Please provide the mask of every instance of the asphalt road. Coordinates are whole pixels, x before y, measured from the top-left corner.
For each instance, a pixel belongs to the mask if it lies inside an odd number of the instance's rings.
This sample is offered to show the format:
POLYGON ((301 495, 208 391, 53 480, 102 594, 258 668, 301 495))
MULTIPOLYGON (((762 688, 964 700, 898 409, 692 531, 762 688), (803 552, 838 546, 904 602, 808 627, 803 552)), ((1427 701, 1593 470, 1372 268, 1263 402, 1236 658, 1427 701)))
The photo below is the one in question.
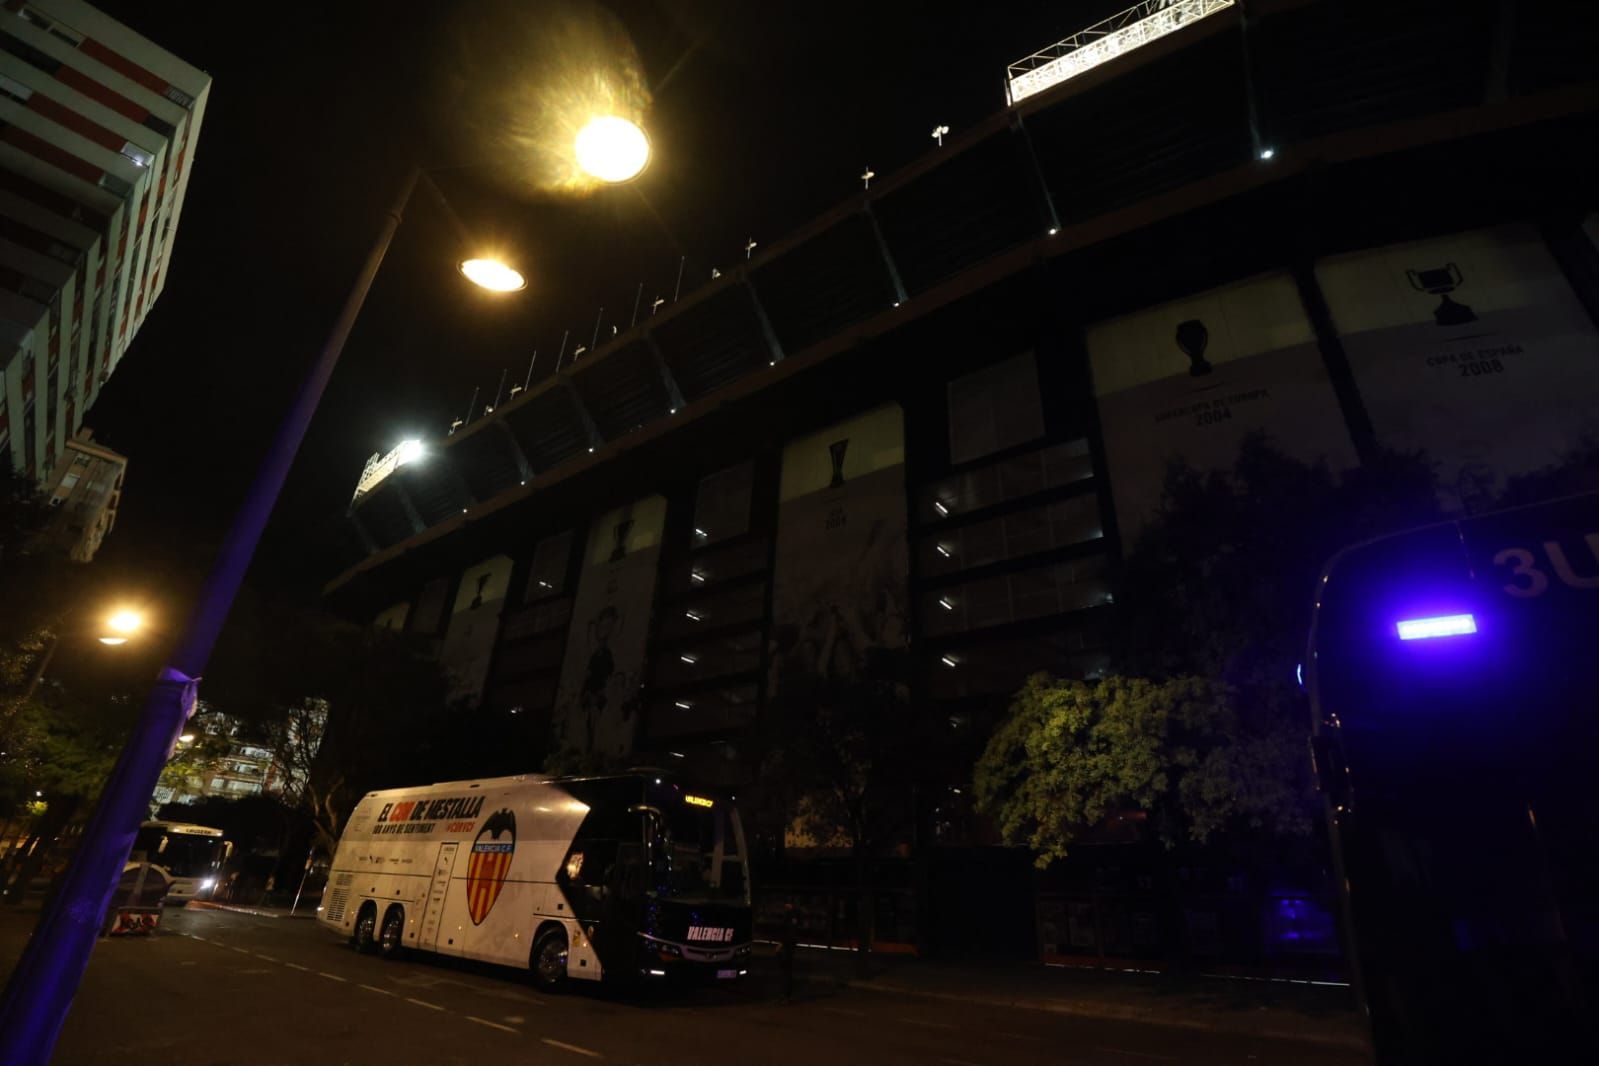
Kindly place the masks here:
MULTIPOLYGON (((1157 1066, 1161 1063, 1348 1066, 1364 1061, 1355 1054, 1324 1046, 887 994, 823 985, 803 989, 793 1002, 779 1002, 769 981, 646 997, 621 997, 588 990, 557 996, 540 994, 512 970, 412 957, 395 963, 357 954, 337 937, 308 920, 257 917, 222 911, 171 910, 158 936, 101 940, 56 1052, 59 1066, 115 1063, 125 1066, 301 1064, 454 1064, 615 1062, 648 1064, 781 1063, 832 1066, 849 1063, 1005 1064, 1009 1066, 1157 1066)), ((9 971, 37 912, 0 914, 0 962, 9 971)))

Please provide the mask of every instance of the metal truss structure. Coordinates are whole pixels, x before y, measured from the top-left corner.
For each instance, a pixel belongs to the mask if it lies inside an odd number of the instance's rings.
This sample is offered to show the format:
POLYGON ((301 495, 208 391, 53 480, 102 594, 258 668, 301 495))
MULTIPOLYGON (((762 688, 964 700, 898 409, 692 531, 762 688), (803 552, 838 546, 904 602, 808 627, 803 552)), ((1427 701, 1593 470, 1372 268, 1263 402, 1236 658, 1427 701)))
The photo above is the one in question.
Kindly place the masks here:
POLYGON ((1007 104, 1012 106, 1027 98, 1235 4, 1236 0, 1145 0, 1011 65, 1007 68, 1007 104))

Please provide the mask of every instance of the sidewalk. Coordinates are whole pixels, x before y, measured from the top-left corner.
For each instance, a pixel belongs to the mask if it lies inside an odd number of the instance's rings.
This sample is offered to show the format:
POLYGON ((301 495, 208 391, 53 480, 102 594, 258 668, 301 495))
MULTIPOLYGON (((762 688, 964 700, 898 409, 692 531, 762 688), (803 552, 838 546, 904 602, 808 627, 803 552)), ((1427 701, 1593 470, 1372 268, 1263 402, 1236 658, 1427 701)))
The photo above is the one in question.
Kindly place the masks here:
POLYGON ((185 909, 203 909, 227 911, 259 917, 309 919, 316 918, 316 908, 314 904, 303 905, 291 915, 289 908, 263 905, 251 906, 195 900, 190 900, 185 905, 185 909))
POLYGON ((801 949, 796 958, 796 979, 801 987, 833 986, 1018 1009, 1038 1010, 1076 1016, 1136 1021, 1170 1027, 1243 1034, 1362 1050, 1368 1047, 1364 1024, 1347 988, 1271 982, 1066 969, 1026 963, 955 964, 891 956, 873 956, 868 976, 861 977, 852 953, 801 949))

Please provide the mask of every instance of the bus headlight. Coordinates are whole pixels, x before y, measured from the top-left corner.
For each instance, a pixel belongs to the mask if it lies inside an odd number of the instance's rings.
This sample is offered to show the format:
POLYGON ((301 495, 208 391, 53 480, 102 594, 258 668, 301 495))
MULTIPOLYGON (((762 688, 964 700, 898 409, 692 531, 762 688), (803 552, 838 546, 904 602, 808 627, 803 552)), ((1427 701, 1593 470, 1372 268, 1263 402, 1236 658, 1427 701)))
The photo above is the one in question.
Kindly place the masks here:
POLYGON ((205 878, 200 881, 199 886, 199 892, 207 892, 213 889, 216 883, 216 878, 205 878))

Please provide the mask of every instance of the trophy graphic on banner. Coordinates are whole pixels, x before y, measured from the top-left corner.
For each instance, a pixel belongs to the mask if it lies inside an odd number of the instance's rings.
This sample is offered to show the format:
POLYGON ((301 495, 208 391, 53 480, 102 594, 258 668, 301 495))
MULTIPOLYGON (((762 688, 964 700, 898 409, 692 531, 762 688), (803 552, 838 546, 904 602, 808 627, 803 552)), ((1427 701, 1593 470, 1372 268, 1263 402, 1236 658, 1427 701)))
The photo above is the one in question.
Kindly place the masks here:
POLYGON ((609 561, 619 561, 627 555, 627 538, 634 523, 632 518, 625 518, 614 526, 613 530, 614 542, 609 561))
POLYGON ((828 445, 832 468, 831 478, 829 488, 836 488, 844 485, 844 465, 849 439, 846 438, 828 445))
POLYGON ((1201 320, 1193 319, 1180 322, 1176 328, 1175 341, 1178 347, 1190 360, 1189 375, 1195 377, 1203 376, 1212 372, 1214 366, 1203 357, 1208 343, 1208 329, 1201 320))
POLYGON ((1442 326, 1460 325, 1476 321, 1477 317, 1470 307, 1453 301, 1449 295, 1463 283, 1462 275, 1455 263, 1451 262, 1442 267, 1423 270, 1406 270, 1411 285, 1418 291, 1440 296, 1441 302, 1433 313, 1437 325, 1442 326))

